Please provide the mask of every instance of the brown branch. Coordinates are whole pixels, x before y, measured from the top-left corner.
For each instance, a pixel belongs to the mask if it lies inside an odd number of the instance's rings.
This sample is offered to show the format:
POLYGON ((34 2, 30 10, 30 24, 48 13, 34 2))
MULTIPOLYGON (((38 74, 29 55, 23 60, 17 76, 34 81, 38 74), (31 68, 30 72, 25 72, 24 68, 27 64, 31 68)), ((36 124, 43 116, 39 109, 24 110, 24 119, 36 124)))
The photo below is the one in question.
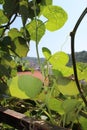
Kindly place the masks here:
POLYGON ((83 99, 84 102, 87 107, 87 101, 82 90, 80 86, 77 72, 76 63, 75 55, 74 46, 74 41, 76 32, 80 24, 87 12, 87 8, 86 8, 81 15, 78 20, 73 30, 70 34, 71 38, 71 52, 73 67, 75 79, 76 84, 82 99, 83 99))
POLYGON ((64 128, 56 126, 54 126, 45 122, 46 121, 36 120, 29 118, 23 114, 20 113, 13 110, 8 109, 4 108, 1 107, 0 110, 0 122, 2 122, 14 127, 18 129, 19 130, 24 130, 22 129, 31 130, 70 130, 65 128, 64 128))

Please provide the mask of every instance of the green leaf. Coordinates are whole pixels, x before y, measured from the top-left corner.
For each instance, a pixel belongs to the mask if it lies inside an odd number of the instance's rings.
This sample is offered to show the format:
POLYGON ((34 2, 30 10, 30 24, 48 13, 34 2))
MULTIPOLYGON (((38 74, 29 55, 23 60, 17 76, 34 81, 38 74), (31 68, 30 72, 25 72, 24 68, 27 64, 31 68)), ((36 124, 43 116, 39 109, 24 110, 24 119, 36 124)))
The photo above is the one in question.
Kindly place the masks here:
POLYGON ((73 111, 77 108, 78 108, 79 105, 81 105, 81 102, 76 99, 66 99, 62 104, 62 106, 65 112, 67 113, 73 111))
POLYGON ((21 33, 23 38, 29 43, 30 39, 30 35, 26 27, 22 27, 20 30, 20 34, 21 33))
POLYGON ((82 72, 86 70, 87 70, 87 63, 77 62, 76 65, 78 69, 82 72))
POLYGON ((14 48, 14 46, 13 46, 11 38, 9 36, 5 36, 2 40, 1 44, 1 48, 4 52, 5 53, 9 53, 9 48, 14 48))
POLYGON ((42 88, 42 83, 40 79, 39 81, 39 79, 32 76, 26 75, 23 75, 15 77, 10 81, 8 83, 11 95, 18 98, 25 99, 29 98, 33 99, 37 97, 39 94, 42 88))
POLYGON ((0 4, 3 4, 4 2, 4 0, 0 0, 0 4))
POLYGON ((48 59, 49 59, 51 55, 51 52, 48 48, 44 47, 43 46, 42 51, 43 53, 47 60, 48 59))
POLYGON ((83 103, 75 99, 69 99, 65 100, 62 104, 62 106, 65 112, 64 116, 65 118, 65 123, 68 124, 71 122, 73 122, 77 119, 79 111, 80 111, 82 107, 81 108, 81 103, 83 103), (79 110, 79 108, 80 108, 80 109, 79 110))
POLYGON ((8 67, 5 65, 0 64, 0 77, 5 76, 10 77, 10 73, 8 67))
POLYGON ((13 40, 18 37, 22 37, 22 35, 19 31, 18 29, 14 28, 13 28, 9 30, 8 34, 9 38, 10 36, 12 40, 13 40))
POLYGON ((16 65, 15 61, 12 60, 12 57, 9 56, 9 54, 5 54, 2 59, 1 62, 2 65, 5 65, 11 67, 12 69, 16 67, 16 65))
POLYGON ((0 36, 1 36, 3 32, 3 28, 1 28, 0 31, 0 36))
POLYGON ((0 9, 0 25, 4 24, 8 22, 8 18, 4 15, 3 10, 0 9))
POLYGON ((55 99, 57 98, 49 97, 49 95, 47 95, 46 100, 46 104, 49 109, 57 112, 61 115, 64 114, 64 111, 62 107, 62 101, 60 100, 55 99))
POLYGON ((31 21, 28 25, 27 23, 26 27, 29 32, 31 39, 32 40, 36 41, 38 43, 40 41, 42 37, 45 33, 45 26, 43 22, 39 20, 35 21, 37 20, 35 20, 31 21))
POLYGON ((57 68, 61 65, 66 65, 68 63, 69 59, 68 55, 64 52, 60 52, 62 51, 58 52, 57 52, 53 54, 49 61, 50 61, 55 68, 57 68))
POLYGON ((56 70, 60 71, 63 75, 64 76, 71 76, 69 75, 73 74, 73 69, 67 66, 65 66, 68 62, 69 58, 67 54, 63 52, 55 52, 57 53, 53 54, 49 60, 49 61, 52 65, 54 70, 56 70))
POLYGON ((82 129, 83 130, 87 130, 87 118, 81 117, 80 117, 79 121, 81 125, 82 129))
POLYGON ((43 12, 43 14, 48 20, 46 24, 46 28, 51 31, 55 31, 61 28, 65 23, 67 19, 67 14, 61 7, 57 6, 53 6, 49 5, 50 6, 47 6, 44 8, 42 14, 43 12))
MULTIPOLYGON (((33 1, 29 1, 28 8, 29 12, 29 16, 28 16, 32 21, 35 17, 35 15, 38 16, 40 12, 40 5, 38 4, 35 5, 35 8, 34 5, 33 1), (36 10, 36 15, 35 13, 36 10)), ((37 3, 37 1, 35 2, 37 3)))
POLYGON ((64 95, 75 95, 79 94, 79 92, 76 85, 75 81, 72 80, 67 77, 68 78, 64 77, 59 77, 58 80, 58 86, 57 86, 59 91, 64 95))
POLYGON ((25 25, 29 14, 28 9, 28 1, 26 0, 21 0, 20 3, 19 13, 20 13, 22 18, 23 24, 24 25, 25 25))
POLYGON ((18 38, 15 38, 13 42, 14 42, 15 48, 16 49, 12 51, 14 51, 21 57, 25 57, 27 54, 29 50, 29 48, 27 44, 25 39, 21 37, 16 37, 18 38))
POLYGON ((52 5, 52 0, 41 0, 41 5, 52 5))
MULTIPOLYGON (((0 82, 0 96, 1 96, 8 94, 7 91, 8 91, 8 87, 7 87, 6 83, 0 82)), ((0 98, 1 98, 2 97, 0 97, 0 98)))
POLYGON ((87 81, 87 70, 82 71, 84 72, 78 72, 78 76, 79 80, 83 80, 87 81))
POLYGON ((14 14, 18 12, 19 5, 19 1, 17 0, 4 0, 4 3, 3 8, 6 16, 9 18, 14 14))

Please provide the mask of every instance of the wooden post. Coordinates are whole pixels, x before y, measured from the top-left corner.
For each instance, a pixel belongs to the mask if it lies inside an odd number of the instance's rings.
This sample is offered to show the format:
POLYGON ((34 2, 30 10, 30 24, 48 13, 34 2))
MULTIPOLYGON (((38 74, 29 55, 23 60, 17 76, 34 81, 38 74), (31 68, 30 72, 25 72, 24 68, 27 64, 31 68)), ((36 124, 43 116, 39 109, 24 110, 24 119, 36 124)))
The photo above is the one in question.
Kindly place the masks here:
POLYGON ((50 124, 48 124, 44 121, 39 120, 41 121, 34 120, 28 117, 23 114, 20 113, 13 110, 8 109, 4 108, 1 107, 0 110, 0 122, 2 122, 14 127, 19 130, 70 130, 68 129, 63 128, 56 126, 54 126, 50 124))

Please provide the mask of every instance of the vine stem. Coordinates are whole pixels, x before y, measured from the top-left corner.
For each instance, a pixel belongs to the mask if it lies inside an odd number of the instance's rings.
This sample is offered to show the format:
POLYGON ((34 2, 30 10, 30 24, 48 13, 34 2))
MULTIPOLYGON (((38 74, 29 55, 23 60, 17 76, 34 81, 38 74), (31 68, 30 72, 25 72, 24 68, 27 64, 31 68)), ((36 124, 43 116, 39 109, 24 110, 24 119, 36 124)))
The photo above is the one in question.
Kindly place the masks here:
POLYGON ((36 23, 36 51, 37 55, 38 63, 40 67, 41 70, 40 56, 39 56, 38 43, 38 24, 36 11, 36 0, 33 0, 34 10, 35 19, 36 23))
POLYGON ((4 25, 0 26, 0 30, 1 28, 5 28, 4 29, 0 37, 0 38, 3 37, 4 33, 15 20, 17 16, 17 13, 16 13, 11 21, 11 18, 6 25, 4 25))
POLYGON ((83 99, 84 102, 87 108, 87 101, 82 90, 80 85, 79 82, 77 71, 76 63, 75 54, 75 48, 74 50, 75 46, 74 48, 75 35, 78 28, 80 24, 87 12, 87 8, 86 8, 81 15, 78 20, 73 30, 70 34, 71 38, 71 51, 72 61, 74 73, 75 79, 76 84, 82 99, 83 99))
POLYGON ((0 26, 0 28, 8 28, 15 20, 17 16, 17 13, 16 13, 13 19, 12 20, 11 22, 10 19, 6 25, 4 25, 0 26))

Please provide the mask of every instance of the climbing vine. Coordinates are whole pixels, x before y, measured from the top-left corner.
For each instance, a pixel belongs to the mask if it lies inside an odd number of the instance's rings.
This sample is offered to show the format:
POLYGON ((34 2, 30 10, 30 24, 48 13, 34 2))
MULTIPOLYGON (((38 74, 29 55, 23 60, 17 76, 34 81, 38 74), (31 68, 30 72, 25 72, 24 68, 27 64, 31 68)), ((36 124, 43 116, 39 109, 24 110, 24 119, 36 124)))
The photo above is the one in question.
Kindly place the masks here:
POLYGON ((52 0, 12 0, 0 0, 1 7, 0 12, 1 19, 0 20, 0 89, 1 105, 2 105, 14 108, 19 106, 26 112, 24 113, 30 117, 47 120, 53 124, 64 127, 68 127, 74 129, 75 124, 80 126, 81 130, 86 130, 87 126, 87 108, 86 110, 87 102, 87 67, 85 63, 81 63, 77 64, 75 60, 74 43, 74 39, 76 31, 81 21, 85 15, 87 11, 87 9, 83 12, 71 34, 71 52, 72 56, 73 66, 66 66, 69 61, 69 56, 64 52, 56 52, 53 54, 50 52, 52 51, 45 47, 41 48, 45 59, 44 63, 41 63, 39 53, 38 46, 42 38, 45 34, 46 30, 48 30, 52 32, 62 28, 64 25, 68 18, 68 16, 66 12, 63 8, 53 4, 52 0), (30 47, 30 43, 32 39, 35 42, 38 62, 43 77, 42 81, 39 79, 32 76, 24 75, 20 75, 22 76, 17 75, 17 66, 15 60, 16 55, 18 58, 26 57, 28 52, 31 48, 30 47), (13 29, 11 26, 17 18, 21 18, 22 24, 19 30, 16 26, 13 29), (46 19, 45 23, 41 18, 42 15, 46 19), (82 66, 85 66, 83 70, 82 66), (13 107, 13 101, 15 107, 13 107), (6 103, 7 100, 7 105, 6 103))

